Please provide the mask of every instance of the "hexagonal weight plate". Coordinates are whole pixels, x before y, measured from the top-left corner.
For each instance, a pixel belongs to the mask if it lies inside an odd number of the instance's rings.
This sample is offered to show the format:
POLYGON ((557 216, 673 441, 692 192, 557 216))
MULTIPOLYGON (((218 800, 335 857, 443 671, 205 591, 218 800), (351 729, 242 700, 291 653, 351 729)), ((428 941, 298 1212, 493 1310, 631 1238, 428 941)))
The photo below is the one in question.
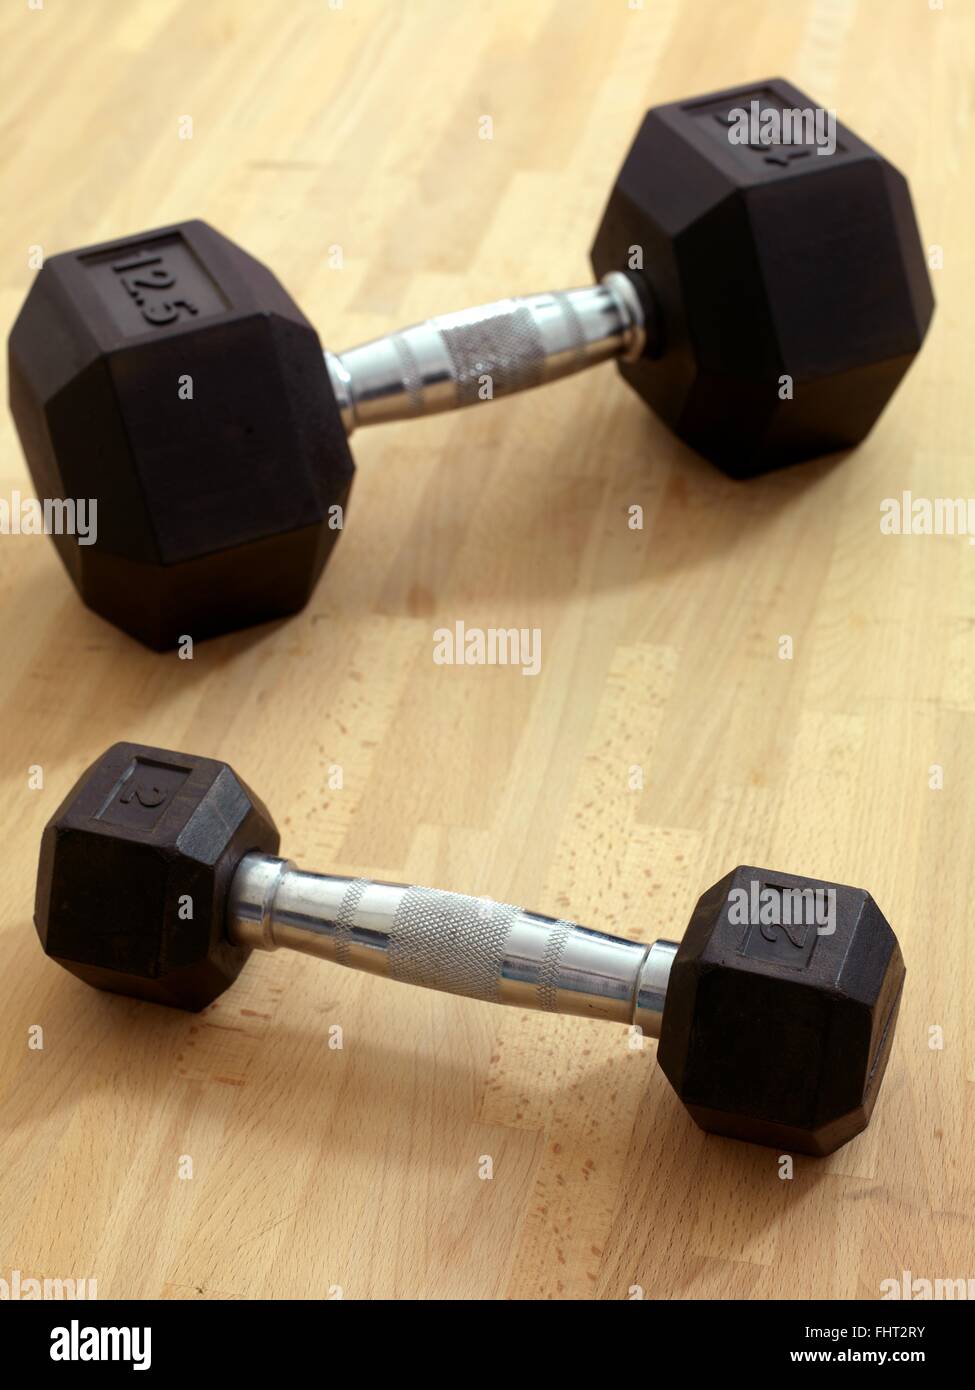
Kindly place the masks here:
POLYGON ((10 403, 39 498, 96 499, 97 543, 85 546, 68 534, 53 537, 73 581, 87 604, 153 648, 171 648, 184 634, 196 638, 295 612, 307 601, 340 531, 330 508, 346 505, 354 468, 316 332, 271 272, 204 222, 193 221, 49 258, 38 274, 9 337, 10 403))
POLYGON ((620 366, 625 379, 681 438, 732 476, 743 477, 856 445, 867 435, 919 350, 933 313, 933 295, 906 180, 889 162, 843 125, 837 124, 835 150, 821 154, 806 144, 772 146, 736 144, 729 137, 733 111, 759 112, 814 111, 815 102, 781 78, 649 110, 614 186, 590 254, 597 275, 628 268, 652 305, 650 342, 641 360, 620 366))
POLYGON ((250 952, 229 943, 224 914, 230 881, 241 858, 251 850, 276 854, 280 837, 268 810, 231 768, 218 761, 121 742, 108 750, 86 771, 47 824, 42 837, 35 905, 35 924, 45 952, 78 977, 95 987, 185 1009, 202 1009, 232 983, 250 952))
POLYGON ((704 1130, 818 1156, 831 1152, 867 1126, 889 1056, 905 972, 896 937, 871 896, 862 889, 741 866, 712 887, 700 898, 671 968, 657 1060, 694 1119, 704 1130))

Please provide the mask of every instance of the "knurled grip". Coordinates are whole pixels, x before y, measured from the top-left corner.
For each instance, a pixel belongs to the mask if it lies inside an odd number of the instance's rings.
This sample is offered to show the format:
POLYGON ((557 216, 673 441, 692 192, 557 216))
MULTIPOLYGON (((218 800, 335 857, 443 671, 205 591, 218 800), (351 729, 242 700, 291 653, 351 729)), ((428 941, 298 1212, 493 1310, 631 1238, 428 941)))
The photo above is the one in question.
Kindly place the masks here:
POLYGON ((389 977, 402 982, 497 1003, 507 940, 520 909, 510 904, 411 885, 403 895, 389 932, 389 977))
MULTIPOLYGON (((486 386, 493 398, 540 385, 548 352, 531 305, 524 300, 510 299, 471 310, 432 319, 429 324, 441 336, 452 366, 458 405, 471 404, 484 397, 486 386)), ((568 297, 563 292, 551 296, 551 308, 564 318, 563 331, 569 352, 583 365, 584 338, 580 323, 568 297)))
POLYGON ((348 966, 355 915, 363 894, 369 884, 368 880, 358 878, 350 881, 335 918, 334 935, 334 949, 336 963, 348 966))

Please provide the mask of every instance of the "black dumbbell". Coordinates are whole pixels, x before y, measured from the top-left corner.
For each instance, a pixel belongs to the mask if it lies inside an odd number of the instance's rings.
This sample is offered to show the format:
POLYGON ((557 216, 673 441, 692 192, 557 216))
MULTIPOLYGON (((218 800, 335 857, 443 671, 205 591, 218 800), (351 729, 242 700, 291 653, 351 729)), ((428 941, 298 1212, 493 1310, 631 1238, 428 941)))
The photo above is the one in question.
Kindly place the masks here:
POLYGON ((445 410, 541 384, 613 357, 634 389, 688 444, 738 478, 858 444, 873 425, 922 344, 934 302, 907 184, 900 172, 845 127, 837 126, 835 145, 735 143, 737 113, 814 112, 809 98, 779 79, 649 110, 614 186, 590 254, 599 283, 586 289, 512 299, 439 318, 339 355, 324 353, 310 323, 270 271, 203 222, 187 222, 49 258, 36 278, 10 336, 10 404, 40 498, 97 500, 97 541, 81 546, 71 534, 54 534, 59 553, 86 604, 157 650, 294 612, 306 604, 339 533, 354 469, 346 437, 356 426, 445 410))
POLYGON ((84 773, 43 831, 34 919, 45 952, 89 985, 175 1007, 202 1010, 232 984, 253 948, 271 950, 284 946, 395 980, 499 1003, 630 1024, 660 1039, 658 1061, 694 1120, 707 1131, 814 1155, 830 1153, 867 1126, 888 1060, 905 972, 896 936, 868 892, 848 886, 750 867, 737 867, 700 897, 681 942, 634 942, 492 901, 423 888, 305 872, 277 856, 280 836, 267 810, 227 763, 123 742, 110 748, 84 773))

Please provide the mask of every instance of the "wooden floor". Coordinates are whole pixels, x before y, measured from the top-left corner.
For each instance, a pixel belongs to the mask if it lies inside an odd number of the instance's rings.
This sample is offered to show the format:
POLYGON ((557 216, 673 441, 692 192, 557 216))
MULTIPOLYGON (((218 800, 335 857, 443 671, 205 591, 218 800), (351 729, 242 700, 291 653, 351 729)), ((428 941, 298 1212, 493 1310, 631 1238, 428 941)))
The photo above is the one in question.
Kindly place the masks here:
MULTIPOLYGON (((809 92, 909 173, 926 245, 943 247, 935 323, 923 353, 869 441, 855 455, 735 486, 675 442, 610 367, 496 407, 357 435, 358 479, 347 531, 308 610, 295 620, 198 645, 194 661, 151 654, 81 607, 46 539, 0 536, 0 817, 5 867, 0 936, 0 1276, 96 1277, 102 1298, 500 1298, 878 1297, 884 1278, 975 1276, 975 950, 972 931, 975 759, 975 554, 965 538, 881 536, 883 497, 973 495, 973 5, 916 0, 502 0, 292 0, 9 2, 0 20, 4 64, 0 316, 9 327, 32 278, 27 257, 201 215, 275 267, 333 348, 478 299, 587 281, 587 250, 617 165, 647 105, 781 72, 809 92), (681 934, 697 894, 737 862, 756 863, 869 887, 899 934, 909 968, 899 1031, 872 1127, 828 1160, 798 1159, 793 1180, 780 1180, 777 1153, 700 1134, 646 1052, 630 1052, 624 1028, 506 1010, 374 981, 283 953, 256 958, 216 1008, 194 1017, 91 992, 43 956, 30 919, 40 829, 81 769, 122 737, 226 758, 262 793, 280 821, 286 852, 309 867, 481 892, 641 939, 681 934), (461 618, 468 626, 540 628, 542 671, 434 665, 432 632, 461 618), (644 531, 626 527, 632 504, 646 508, 644 531)), ((0 422, 0 496, 30 486, 13 428, 0 422)))

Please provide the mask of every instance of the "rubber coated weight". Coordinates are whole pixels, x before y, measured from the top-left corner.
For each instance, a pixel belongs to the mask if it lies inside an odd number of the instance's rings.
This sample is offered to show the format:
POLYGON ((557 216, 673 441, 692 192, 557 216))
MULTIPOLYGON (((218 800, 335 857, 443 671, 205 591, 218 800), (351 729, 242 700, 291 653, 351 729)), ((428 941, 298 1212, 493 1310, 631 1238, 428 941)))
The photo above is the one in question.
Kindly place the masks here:
POLYGON ((280 844, 277 828, 263 804, 225 763, 121 742, 108 749, 77 782, 42 832, 34 921, 45 952, 89 985, 162 1004, 195 1010, 205 1007, 235 980, 250 953, 230 943, 224 931, 225 899, 232 875, 243 854, 256 849, 273 854, 280 844))
POLYGON ((906 970, 895 935, 869 893, 857 888, 742 866, 714 885, 698 900, 670 974, 658 1055, 660 1065, 696 1123, 705 1130, 791 1150, 823 1154, 831 1152, 867 1126, 889 1055, 906 970), (774 907, 795 891, 817 895, 822 929, 774 907), (747 900, 756 906, 745 925, 736 907, 747 900))
POLYGON ((742 478, 859 444, 873 426, 922 345, 935 304, 907 182, 898 170, 844 125, 836 124, 835 148, 734 143, 728 138, 732 112, 755 110, 759 124, 767 112, 814 111, 813 99, 781 78, 656 108, 647 113, 613 189, 590 255, 597 275, 637 263, 654 311, 655 337, 639 362, 619 364, 625 379, 681 438, 732 476, 742 478))
POLYGON ((97 499, 97 543, 81 546, 71 534, 54 535, 58 551, 85 603, 156 650, 291 613, 305 605, 339 533, 354 467, 315 331, 269 270, 203 222, 193 221, 47 259, 9 337, 10 402, 39 497, 97 499))

